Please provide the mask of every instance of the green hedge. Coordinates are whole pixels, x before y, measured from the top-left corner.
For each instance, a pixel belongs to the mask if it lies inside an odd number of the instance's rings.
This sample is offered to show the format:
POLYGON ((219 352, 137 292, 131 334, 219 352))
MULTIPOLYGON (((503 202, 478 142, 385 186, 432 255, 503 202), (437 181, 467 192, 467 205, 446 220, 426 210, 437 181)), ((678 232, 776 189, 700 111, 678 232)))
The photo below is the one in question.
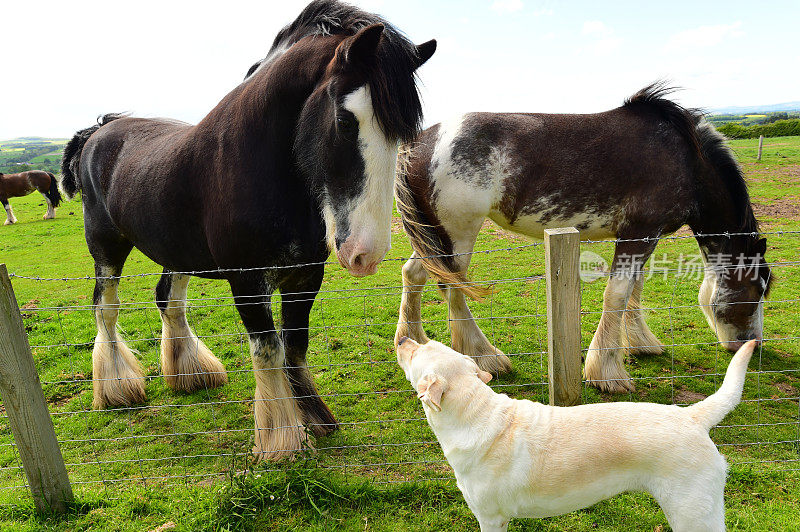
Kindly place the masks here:
POLYGON ((727 123, 716 128, 729 138, 736 139, 758 138, 761 134, 766 137, 791 136, 796 136, 800 135, 800 119, 791 119, 787 120, 779 120, 770 124, 746 126, 733 123, 727 123))

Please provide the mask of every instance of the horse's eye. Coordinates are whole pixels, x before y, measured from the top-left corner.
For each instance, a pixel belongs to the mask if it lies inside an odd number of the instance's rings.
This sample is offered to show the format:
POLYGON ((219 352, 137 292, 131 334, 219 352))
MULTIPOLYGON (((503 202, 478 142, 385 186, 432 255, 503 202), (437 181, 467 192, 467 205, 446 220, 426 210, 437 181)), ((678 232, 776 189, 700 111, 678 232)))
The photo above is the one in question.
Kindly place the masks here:
POLYGON ((356 133, 358 129, 355 119, 353 117, 345 116, 338 116, 337 119, 337 128, 342 134, 350 136, 356 133))

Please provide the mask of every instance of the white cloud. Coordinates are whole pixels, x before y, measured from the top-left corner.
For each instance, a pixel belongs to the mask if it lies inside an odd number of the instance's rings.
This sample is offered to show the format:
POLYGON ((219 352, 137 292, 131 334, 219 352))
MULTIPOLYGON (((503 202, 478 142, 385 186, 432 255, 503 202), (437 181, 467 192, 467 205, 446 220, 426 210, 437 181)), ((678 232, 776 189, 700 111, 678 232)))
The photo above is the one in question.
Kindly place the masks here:
POLYGON ((623 39, 617 36, 614 30, 601 21, 587 21, 583 23, 582 34, 588 37, 591 41, 586 45, 579 49, 579 53, 589 53, 599 56, 608 55, 617 50, 622 45, 623 39))
POLYGON ((523 9, 524 5, 522 0, 496 0, 492 3, 491 8, 492 10, 501 13, 512 13, 517 12, 523 9))
POLYGON ((600 38, 605 38, 611 36, 613 32, 606 24, 601 21, 586 21, 583 25, 582 34, 600 38))
POLYGON ((670 36, 664 47, 664 51, 669 52, 684 52, 717 45, 728 39, 740 37, 746 34, 741 29, 742 23, 739 21, 726 25, 709 25, 691 29, 685 30, 670 36))

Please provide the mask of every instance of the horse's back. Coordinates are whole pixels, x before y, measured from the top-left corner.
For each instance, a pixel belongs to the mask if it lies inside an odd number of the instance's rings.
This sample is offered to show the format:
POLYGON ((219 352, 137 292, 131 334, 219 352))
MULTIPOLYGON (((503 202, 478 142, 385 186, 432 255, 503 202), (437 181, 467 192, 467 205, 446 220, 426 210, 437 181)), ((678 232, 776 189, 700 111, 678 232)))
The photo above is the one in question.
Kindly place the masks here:
POLYGON ((410 160, 409 173, 418 183, 427 180, 441 218, 487 216, 502 226, 521 233, 539 237, 547 227, 574 225, 591 237, 613 236, 621 225, 657 220, 656 225, 673 226, 684 222, 692 201, 692 151, 679 133, 652 115, 623 107, 595 114, 470 113, 428 129, 420 135, 415 148, 421 155, 410 160))
POLYGON ((50 183, 50 174, 42 171, 35 170, 12 174, 0 174, 0 198, 5 199, 24 196, 38 189, 48 190, 50 183))
POLYGON ((81 154, 80 168, 87 242, 99 243, 124 239, 160 264, 176 269, 183 265, 174 263, 170 258, 175 255, 174 250, 190 246, 195 247, 201 267, 211 265, 201 221, 198 217, 198 200, 192 165, 194 159, 179 156, 184 147, 191 126, 175 120, 124 117, 104 125, 89 138, 81 154))

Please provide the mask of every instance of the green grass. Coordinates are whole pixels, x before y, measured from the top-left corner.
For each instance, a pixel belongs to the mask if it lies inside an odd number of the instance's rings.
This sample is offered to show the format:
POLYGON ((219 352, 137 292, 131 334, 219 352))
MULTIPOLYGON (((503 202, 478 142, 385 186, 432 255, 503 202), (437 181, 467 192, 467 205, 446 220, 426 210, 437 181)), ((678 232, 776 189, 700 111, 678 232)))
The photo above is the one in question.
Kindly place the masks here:
POLYGON ((27 157, 23 162, 31 168, 54 172, 59 172, 60 161, 67 139, 50 139, 19 139, 0 141, 0 171, 8 173, 15 173, 20 171, 20 167, 9 163, 9 160, 16 160, 25 154, 25 147, 34 147, 38 148, 47 146, 50 150, 45 153, 32 157, 27 157))
MULTIPOLYGON (((253 382, 246 339, 225 283, 198 279, 190 285, 190 324, 228 368, 231 382, 219 389, 187 394, 170 392, 159 375, 159 316, 152 299, 157 276, 125 278, 119 288, 124 305, 119 324, 130 346, 136 349, 148 376, 146 408, 121 412, 91 410, 91 346, 95 333, 91 305, 92 280, 53 281, 13 280, 53 419, 79 503, 65 520, 35 515, 25 489, 0 489, 0 524, 20 530, 150 530, 170 520, 181 530, 251 529, 338 530, 477 529, 477 525, 458 492, 414 394, 396 364, 392 344, 399 302, 400 266, 411 250, 404 235, 395 233, 391 255, 375 277, 355 280, 335 264, 327 268, 325 285, 312 312, 309 357, 318 387, 342 424, 342 430, 318 441, 311 464, 258 466, 254 475, 230 475, 251 467, 253 382)), ((732 465, 726 492, 730 530, 791 530, 800 526, 800 460, 798 402, 800 374, 796 302, 800 299, 800 268, 797 263, 800 235, 770 235, 768 255, 777 280, 765 311, 767 343, 752 363, 744 393, 745 402, 711 434, 732 465)), ((627 365, 637 384, 637 393, 611 397, 585 387, 583 401, 633 400, 683 404, 699 400, 717 387, 731 355, 718 346, 696 303, 699 280, 667 276, 647 280, 644 299, 651 328, 668 347, 664 355, 631 359, 627 365)), ((475 317, 497 346, 512 356, 515 372, 494 382, 502 392, 534 400, 547 401, 545 303, 542 245, 475 255, 472 276, 477 280, 506 279, 486 301, 470 304, 475 317)), ((78 277, 92 274, 92 262, 83 240, 81 204, 70 201, 58 209, 56 220, 41 221, 45 208, 40 195, 11 199, 19 224, 0 228, 0 256, 14 274, 47 277, 78 277)), ((732 143, 745 168, 765 231, 799 231, 800 219, 786 210, 787 198, 800 198, 800 137, 766 139, 763 161, 755 162, 756 139, 732 143)), ((658 506, 645 494, 626 494, 557 519, 512 521, 514 530, 668 530, 658 506)), ((24 485, 6 419, 0 416, 0 488, 24 485)), ((582 284, 582 345, 588 347, 601 309, 603 282, 582 284)), ((448 342, 446 307, 430 284, 422 308, 429 336, 448 342)), ((660 243, 654 258, 674 265, 698 252, 693 239, 684 238, 660 243)), ((478 240, 480 250, 525 246, 529 243, 491 226, 478 240)), ((159 273, 159 268, 136 250, 126 264, 125 275, 159 273)), ((583 245, 610 260, 614 246, 604 243, 583 245)))

